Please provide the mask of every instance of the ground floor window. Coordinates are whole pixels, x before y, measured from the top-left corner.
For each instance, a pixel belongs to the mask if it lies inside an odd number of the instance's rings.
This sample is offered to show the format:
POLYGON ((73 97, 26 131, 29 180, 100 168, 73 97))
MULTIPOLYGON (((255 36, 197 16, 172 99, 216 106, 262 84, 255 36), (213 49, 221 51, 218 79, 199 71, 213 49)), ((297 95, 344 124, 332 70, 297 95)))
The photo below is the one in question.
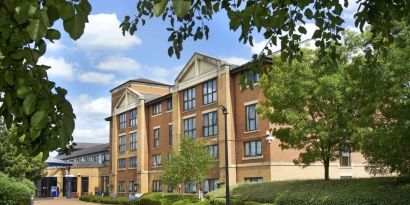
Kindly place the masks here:
POLYGON ((249 177, 244 179, 246 183, 261 183, 263 182, 263 178, 261 177, 249 177))
POLYGON ((167 192, 172 193, 173 192, 173 188, 169 183, 167 190, 167 192))
POLYGON ((82 193, 86 193, 89 192, 89 177, 81 177, 81 191, 82 193))
POLYGON ((109 180, 109 176, 102 176, 102 184, 101 182, 102 186, 102 189, 101 189, 103 193, 107 193, 108 191, 109 180))
POLYGON ((119 181, 118 186, 118 192, 125 192, 125 181, 119 181))
POLYGON ((352 179, 352 176, 342 176, 339 178, 344 179, 352 179))
POLYGON ((161 183, 160 180, 153 180, 153 192, 161 192, 162 191, 161 187, 161 183))
POLYGON ((348 149, 344 149, 341 153, 340 158, 340 166, 343 167, 350 167, 351 165, 351 154, 349 150, 348 149))
POLYGON ((218 179, 206 179, 204 182, 203 187, 203 191, 205 192, 209 192, 213 191, 217 189, 218 179))
POLYGON ((185 184, 185 193, 195 193, 196 191, 196 184, 193 182, 188 182, 186 183, 185 184))
POLYGON ((137 183, 134 181, 129 181, 129 192, 137 192, 137 183))

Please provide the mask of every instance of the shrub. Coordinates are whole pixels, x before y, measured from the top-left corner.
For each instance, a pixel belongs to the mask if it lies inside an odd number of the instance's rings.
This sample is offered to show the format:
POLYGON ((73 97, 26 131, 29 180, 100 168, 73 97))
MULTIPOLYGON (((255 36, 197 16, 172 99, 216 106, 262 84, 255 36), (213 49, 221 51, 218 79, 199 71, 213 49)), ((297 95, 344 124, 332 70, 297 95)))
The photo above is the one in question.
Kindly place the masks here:
POLYGON ((35 187, 33 183, 25 179, 21 180, 19 180, 9 177, 6 175, 0 172, 0 201, 2 205, 16 205, 29 204, 30 201, 32 196, 34 195, 35 187))
POLYGON ((130 205, 137 204, 137 203, 130 200, 126 197, 121 197, 115 198, 104 196, 95 196, 92 195, 88 196, 83 196, 79 198, 79 200, 88 202, 92 202, 104 204, 115 204, 126 205, 130 205))

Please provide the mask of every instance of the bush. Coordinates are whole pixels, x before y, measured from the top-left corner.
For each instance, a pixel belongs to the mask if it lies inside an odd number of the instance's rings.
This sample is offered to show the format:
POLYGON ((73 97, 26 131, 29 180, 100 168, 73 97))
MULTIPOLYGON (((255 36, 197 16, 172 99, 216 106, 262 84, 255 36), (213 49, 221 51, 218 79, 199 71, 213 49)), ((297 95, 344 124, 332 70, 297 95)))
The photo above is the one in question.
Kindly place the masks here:
MULTIPOLYGON (((307 205, 313 204, 322 205, 340 205, 349 204, 372 205, 382 205, 386 204, 393 205, 410 204, 410 184, 409 180, 398 178, 372 178, 368 179, 334 180, 327 181, 319 180, 290 181, 276 182, 267 182, 259 184, 244 184, 233 189, 231 196, 232 204, 239 205, 248 205, 261 204, 265 203, 279 205, 294 205, 292 204, 307 205)), ((224 196, 219 189, 214 193, 209 193, 208 196, 212 205, 220 205, 225 204, 224 196)))
POLYGON ((137 204, 137 202, 134 202, 130 200, 126 197, 121 197, 115 198, 104 196, 96 196, 90 195, 88 196, 83 196, 79 198, 79 200, 88 202, 92 202, 104 204, 115 204, 126 205, 130 205, 137 204))
POLYGON ((20 180, 15 179, 8 176, 0 172, 0 204, 5 205, 16 205, 29 204, 30 201, 32 196, 34 196, 35 188, 34 184, 26 179, 20 180))

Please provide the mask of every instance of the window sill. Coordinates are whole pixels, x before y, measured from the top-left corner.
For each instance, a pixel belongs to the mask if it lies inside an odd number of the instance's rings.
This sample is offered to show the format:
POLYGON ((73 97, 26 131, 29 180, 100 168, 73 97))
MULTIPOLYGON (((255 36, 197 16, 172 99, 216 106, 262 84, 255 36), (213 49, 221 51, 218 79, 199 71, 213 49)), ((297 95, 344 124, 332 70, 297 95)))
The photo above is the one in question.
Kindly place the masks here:
POLYGON ((132 167, 128 168, 130 170, 134 170, 138 168, 136 167, 132 167))
POLYGON ((339 169, 353 169, 353 167, 351 166, 339 166, 339 169))
POLYGON ((259 132, 259 129, 256 130, 248 131, 243 132, 245 133, 243 134, 256 133, 254 132, 259 132))
POLYGON ((153 165, 152 168, 162 168, 162 165, 153 165))
POLYGON ((156 150, 160 149, 160 147, 153 147, 154 150, 156 150))
POLYGON ((166 113, 168 113, 172 112, 172 108, 171 110, 167 110, 166 113))
POLYGON ((217 101, 214 102, 206 104, 204 104, 200 107, 206 107, 212 105, 217 104, 217 101))
POLYGON ((259 156, 257 156, 243 157, 242 160, 252 160, 259 159, 263 159, 263 155, 259 156))
POLYGON ((163 113, 157 113, 159 114, 151 115, 151 117, 156 117, 161 115, 163 113))
POLYGON ((193 111, 197 108, 195 106, 194 108, 186 110, 183 110, 183 113, 193 111))
POLYGON ((122 168, 117 170, 122 171, 126 170, 126 168, 122 168))

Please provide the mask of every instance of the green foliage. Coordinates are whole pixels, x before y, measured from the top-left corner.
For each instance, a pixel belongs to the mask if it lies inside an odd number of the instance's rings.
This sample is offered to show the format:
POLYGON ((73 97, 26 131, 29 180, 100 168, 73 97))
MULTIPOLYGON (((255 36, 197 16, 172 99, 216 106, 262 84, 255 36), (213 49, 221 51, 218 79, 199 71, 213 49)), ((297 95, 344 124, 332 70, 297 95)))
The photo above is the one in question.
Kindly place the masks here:
POLYGON ((34 157, 25 155, 21 152, 19 148, 13 140, 18 138, 16 128, 17 127, 13 126, 8 130, 0 131, 0 172, 7 174, 12 177, 22 179, 28 179, 34 182, 40 178, 45 175, 46 164, 44 162, 42 158, 42 153, 34 157))
MULTIPOLYGON (((299 49, 299 44, 301 40, 301 36, 307 33, 306 24, 312 22, 318 27, 310 38, 317 40, 315 44, 320 48, 320 53, 323 57, 329 52, 334 60, 339 57, 334 48, 339 45, 342 38, 341 33, 344 29, 342 12, 351 2, 347 0, 343 1, 326 0, 322 1, 303 0, 297 1, 265 1, 251 0, 247 1, 211 0, 138 0, 137 5, 137 11, 135 17, 126 16, 121 26, 123 32, 128 31, 132 36, 139 26, 144 26, 148 18, 159 17, 170 24, 166 28, 170 33, 168 40, 171 44, 168 50, 170 57, 174 54, 179 58, 183 47, 183 42, 191 37, 195 40, 208 39, 209 29, 207 25, 217 13, 221 13, 229 18, 229 28, 234 31, 241 30, 239 41, 252 46, 255 33, 261 33, 268 42, 265 49, 272 53, 268 46, 280 44, 283 58, 291 61, 296 58, 301 61, 302 55, 299 49)), ((383 1, 369 2, 364 0, 360 0, 356 3, 360 6, 354 15, 356 27, 363 31, 365 25, 373 26, 371 32, 373 36, 380 35, 380 39, 374 43, 375 48, 383 47, 394 41, 393 22, 407 19, 406 24, 409 24, 408 6, 406 1, 383 1)))
POLYGON ((89 196, 81 196, 79 199, 79 200, 88 202, 92 202, 104 204, 116 204, 127 205, 138 204, 136 203, 131 202, 128 197, 122 197, 114 198, 110 197, 96 196, 91 195, 89 196))
MULTIPOLYGON (((293 204, 308 205, 312 204, 323 205, 353 205, 358 204, 365 205, 410 204, 410 184, 408 181, 400 182, 395 178, 371 178, 369 179, 333 180, 328 181, 316 180, 295 181, 267 182, 259 184, 244 184, 234 188, 231 197, 235 204, 251 205, 258 204, 293 205, 293 204)), ((217 198, 210 198, 211 204, 215 205, 224 204, 224 196, 217 198)))
POLYGON ((182 136, 180 142, 179 147, 179 151, 171 153, 171 159, 168 159, 168 155, 162 156, 164 163, 164 170, 161 175, 161 180, 169 184, 174 187, 178 187, 181 192, 180 186, 181 187, 183 183, 190 182, 194 182, 198 184, 202 183, 206 178, 210 170, 214 167, 215 163, 215 158, 210 155, 205 149, 205 145, 202 141, 190 139, 182 136))
POLYGON ((21 180, 18 180, 10 177, 0 172, 0 204, 3 205, 22 205, 29 204, 31 197, 35 195, 34 194, 35 188, 33 183, 25 179, 21 180))
POLYGON ((208 201, 200 201, 194 196, 179 196, 174 194, 164 193, 148 193, 139 198, 135 201, 131 201, 126 197, 121 197, 117 198, 97 196, 86 196, 80 197, 80 201, 94 202, 104 204, 110 204, 133 205, 210 205, 208 201))
POLYGON ((21 151, 35 156, 42 152, 45 159, 50 151, 59 148, 65 148, 73 140, 72 133, 74 129, 74 116, 71 104, 66 100, 67 91, 59 87, 53 82, 48 80, 47 71, 50 67, 38 64, 38 59, 46 53, 46 40, 53 42, 61 37, 61 32, 53 28, 55 22, 61 19, 64 25, 64 29, 74 41, 82 35, 87 18, 91 11, 91 5, 86 0, 4 0, 0 2, 0 91, 1 95, 0 102, 0 113, 9 129, 13 124, 17 126, 17 134, 20 138, 21 151))

